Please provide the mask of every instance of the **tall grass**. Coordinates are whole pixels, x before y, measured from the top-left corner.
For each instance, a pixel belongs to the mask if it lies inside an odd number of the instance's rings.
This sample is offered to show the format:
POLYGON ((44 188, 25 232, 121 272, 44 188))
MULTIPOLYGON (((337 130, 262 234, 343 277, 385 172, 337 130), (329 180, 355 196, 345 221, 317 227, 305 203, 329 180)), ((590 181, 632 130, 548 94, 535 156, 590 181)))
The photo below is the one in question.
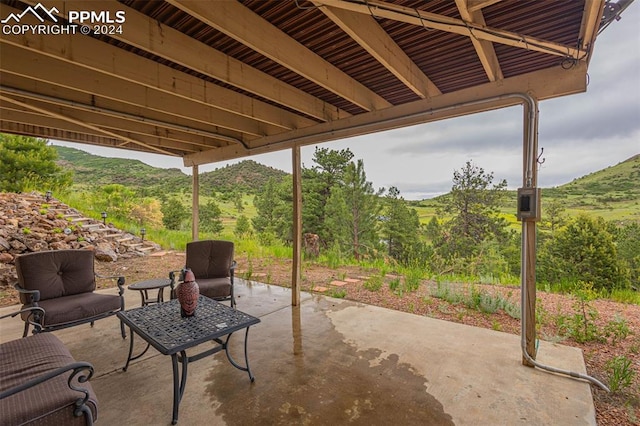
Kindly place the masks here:
MULTIPOLYGON (((385 257, 371 258, 358 262, 351 256, 336 247, 322 251, 316 262, 334 270, 346 265, 355 265, 375 271, 383 278, 391 273, 403 276, 404 280, 393 283, 394 291, 398 294, 417 290, 423 279, 432 278, 440 283, 449 282, 484 283, 509 286, 519 286, 519 277, 504 273, 467 274, 456 272, 443 273, 436 276, 426 266, 416 266, 404 267, 385 257)), ((235 222, 234 207, 220 202, 223 213, 224 230, 219 234, 201 232, 198 239, 225 239, 236 243, 236 253, 242 253, 253 259, 261 258, 290 259, 293 255, 292 247, 274 238, 263 244, 256 238, 238 238, 232 233, 235 222)), ((164 249, 185 250, 186 244, 192 240, 191 230, 170 230, 162 228, 150 228, 146 227, 146 238, 158 244, 164 249)), ((54 193, 55 197, 71 207, 96 220, 101 221, 100 210, 93 205, 91 193, 87 190, 54 193)), ((640 305, 640 292, 629 289, 615 289, 609 292, 599 292, 598 297, 605 298, 618 302, 640 305)), ((550 283, 538 283, 538 289, 549 292, 574 294, 577 279, 563 278, 556 282, 550 283)), ((139 236, 142 226, 135 221, 114 217, 108 217, 107 221, 123 231, 139 236)), ((248 198, 245 203, 248 208, 245 213, 255 214, 248 198)), ((373 288, 378 287, 377 282, 369 286, 373 288)))

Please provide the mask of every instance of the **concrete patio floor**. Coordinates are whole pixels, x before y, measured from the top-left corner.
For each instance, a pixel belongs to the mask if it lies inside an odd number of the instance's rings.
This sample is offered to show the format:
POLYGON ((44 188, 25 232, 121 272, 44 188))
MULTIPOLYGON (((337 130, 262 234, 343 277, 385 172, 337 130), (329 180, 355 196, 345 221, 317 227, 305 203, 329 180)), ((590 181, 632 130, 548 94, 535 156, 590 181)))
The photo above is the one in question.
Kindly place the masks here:
MULTIPOLYGON (((222 352, 189 364, 187 385, 179 412, 179 425, 390 425, 595 425, 595 414, 590 387, 588 383, 521 366, 519 336, 434 319, 348 301, 303 293, 301 306, 292 308, 290 289, 237 280, 237 308, 262 320, 249 331, 249 361, 256 380, 251 383, 246 372, 233 368, 222 352)), ((171 423, 172 391, 171 360, 151 348, 144 357, 133 362, 126 373, 122 371, 128 352, 129 340, 120 338, 117 317, 97 321, 95 327, 81 326, 55 332, 78 360, 92 362, 96 371, 91 381, 99 400, 98 425, 165 425, 171 423)), ((537 359, 542 363, 582 373, 586 372, 582 354, 579 349, 541 341, 537 359)), ((22 323, 18 318, 1 321, 0 342, 21 337, 22 323)), ((244 333, 236 333, 231 339, 232 353, 241 361, 244 333)), ((140 306, 139 292, 126 291, 127 308, 140 306)), ((0 309, 0 314, 18 310, 15 306, 0 309)), ((138 338, 136 348, 142 348, 142 340, 138 338)))

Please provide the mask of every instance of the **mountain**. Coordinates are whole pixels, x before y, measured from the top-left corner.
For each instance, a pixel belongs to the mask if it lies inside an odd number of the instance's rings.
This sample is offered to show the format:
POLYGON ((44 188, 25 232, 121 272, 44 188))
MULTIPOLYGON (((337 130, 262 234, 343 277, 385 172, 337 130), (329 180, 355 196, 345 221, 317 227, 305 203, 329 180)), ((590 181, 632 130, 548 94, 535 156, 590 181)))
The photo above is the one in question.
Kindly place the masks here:
MULTIPOLYGON (((192 178, 176 168, 169 169, 157 168, 146 164, 138 160, 101 157, 73 148, 58 146, 54 146, 58 153, 58 165, 74 171, 74 185, 88 188, 110 184, 120 184, 143 191, 148 194, 190 191, 192 178)), ((220 191, 239 190, 246 193, 257 193, 270 178, 280 179, 288 173, 283 171, 263 165, 252 160, 245 160, 238 163, 200 174, 201 193, 205 194, 214 191, 220 191)))
MULTIPOLYGON (((639 220, 640 216, 640 153, 618 164, 576 179, 567 184, 551 188, 543 188, 543 210, 546 203, 555 200, 561 200, 564 206, 573 212, 593 211, 610 219, 626 219, 639 220)), ((89 188, 114 183, 118 183, 138 190, 150 195, 166 193, 191 192, 191 178, 178 169, 163 169, 150 166, 137 160, 100 157, 74 148, 55 146, 59 156, 59 164, 75 171, 74 181, 76 186, 89 188)), ((200 174, 201 194, 209 194, 214 191, 222 191, 239 190, 245 193, 254 194, 263 188, 269 178, 282 179, 287 173, 250 160, 245 161, 200 174)), ((449 196, 446 194, 429 200, 411 201, 409 205, 434 210, 441 198, 449 196)), ((516 191, 510 191, 503 206, 505 212, 513 212, 516 198, 516 191)))
POLYGON ((58 165, 74 171, 74 185, 90 188, 110 184, 120 184, 135 188, 154 188, 164 191, 173 192, 189 186, 191 178, 178 169, 163 169, 150 166, 138 160, 102 157, 69 147, 54 146, 58 154, 58 165))
MULTIPOLYGON (((640 222, 640 153, 616 165, 597 171, 576 179, 569 183, 560 186, 549 188, 542 188, 542 214, 545 215, 546 209, 552 202, 560 202, 568 215, 573 216, 582 213, 597 215, 602 217, 606 220, 622 222, 627 221, 640 222)), ((434 216, 442 201, 451 195, 448 193, 434 198, 418 201, 408 201, 409 205, 417 209, 422 222, 426 223, 434 216)), ((502 203, 500 209, 503 214, 515 220, 515 212, 517 201, 517 191, 509 190, 502 203)))
POLYGON ((545 189, 545 193, 559 197, 568 196, 577 196, 582 195, 588 197, 594 197, 601 201, 615 202, 616 201, 636 201, 640 200, 640 154, 638 154, 618 164, 576 179, 569 183, 561 186, 549 189, 545 189))
POLYGON ((227 190, 239 189, 240 191, 253 194, 262 189, 270 178, 280 180, 289 173, 255 162, 252 160, 246 160, 209 172, 202 173, 200 177, 200 183, 203 188, 215 188, 219 190, 223 188, 227 190))

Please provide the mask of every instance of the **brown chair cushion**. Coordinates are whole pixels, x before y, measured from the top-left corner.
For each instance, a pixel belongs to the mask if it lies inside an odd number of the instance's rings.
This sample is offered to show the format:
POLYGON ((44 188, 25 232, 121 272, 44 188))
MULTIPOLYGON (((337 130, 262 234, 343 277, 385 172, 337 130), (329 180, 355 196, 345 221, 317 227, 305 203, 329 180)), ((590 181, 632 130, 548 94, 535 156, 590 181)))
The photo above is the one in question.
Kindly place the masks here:
MULTIPOLYGON (((59 250, 55 251, 38 252, 17 256, 15 260, 15 264, 19 282, 22 287, 29 290, 40 290, 40 300, 44 300, 82 293, 95 291, 94 252, 87 250, 59 250)), ((20 294, 21 302, 28 303, 27 296, 20 294)))
POLYGON ((186 247, 186 267, 192 270, 195 276, 196 281, 201 278, 212 278, 229 277, 234 254, 234 246, 233 242, 216 240, 205 240, 188 243, 186 247))
POLYGON ((230 296, 231 292, 231 283, 230 278, 223 277, 225 278, 208 278, 196 279, 197 284, 198 282, 200 294, 213 299, 220 298, 224 298, 230 296))
MULTIPOLYGON (((111 311, 119 311, 121 307, 121 298, 117 295, 107 295, 95 293, 82 293, 38 302, 38 305, 44 309, 45 313, 44 319, 42 323, 43 327, 47 327, 56 326, 76 321, 93 317, 111 311)), ((22 314, 23 320, 27 320, 29 313, 22 314)), ((29 305, 24 305, 22 309, 26 308, 29 305)))
MULTIPOLYGON (((67 384, 71 372, 60 375, 26 390, 0 400, 0 423, 4 425, 17 425, 33 421, 38 424, 85 424, 85 417, 73 417, 74 402, 83 397, 81 393, 71 390, 67 384)), ((50 333, 43 333, 0 344, 0 393, 56 369, 75 362, 69 351, 56 336, 50 333)), ((91 410, 95 421, 97 417, 97 398, 90 384, 87 382, 76 385, 89 391, 90 398, 87 404, 91 410)))

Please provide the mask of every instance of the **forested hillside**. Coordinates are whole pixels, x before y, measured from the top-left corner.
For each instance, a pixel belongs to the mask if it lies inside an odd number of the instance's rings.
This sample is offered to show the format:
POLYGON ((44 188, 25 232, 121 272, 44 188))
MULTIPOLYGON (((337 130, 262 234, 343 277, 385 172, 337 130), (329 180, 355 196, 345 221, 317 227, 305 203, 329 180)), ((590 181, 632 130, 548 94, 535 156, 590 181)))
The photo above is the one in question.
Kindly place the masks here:
MULTIPOLYGON (((135 190, 143 189, 146 194, 190 192, 192 178, 178 169, 166 169, 153 167, 137 160, 102 157, 69 147, 54 146, 59 155, 58 164, 74 172, 73 180, 75 185, 93 187, 111 184, 120 184, 135 190)), ((246 160, 239 163, 200 174, 201 193, 206 194, 214 191, 221 192, 233 191, 254 194, 271 178, 279 179, 287 173, 258 163, 252 160, 246 160)))
POLYGON ((150 166, 138 160, 103 157, 91 154, 81 150, 60 146, 54 146, 59 156, 57 163, 61 166, 74 172, 73 179, 74 185, 89 188, 111 184, 119 184, 133 188, 153 188, 159 191, 165 191, 174 192, 190 185, 190 178, 178 169, 163 169, 150 166))

